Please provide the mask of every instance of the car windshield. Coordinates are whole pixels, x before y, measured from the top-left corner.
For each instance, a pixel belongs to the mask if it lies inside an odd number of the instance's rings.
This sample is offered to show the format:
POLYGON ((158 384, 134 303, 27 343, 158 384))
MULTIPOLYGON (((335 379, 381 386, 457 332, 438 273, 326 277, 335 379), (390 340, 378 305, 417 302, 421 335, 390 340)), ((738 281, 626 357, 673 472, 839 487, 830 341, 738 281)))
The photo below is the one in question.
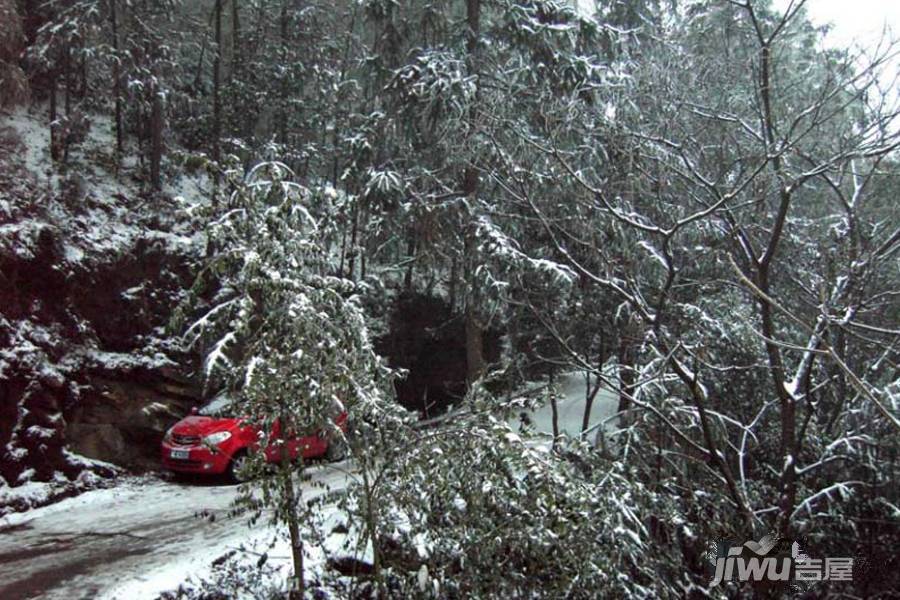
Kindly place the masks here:
POLYGON ((221 417, 231 415, 235 398, 223 392, 212 398, 209 403, 202 407, 198 411, 200 415, 221 417))

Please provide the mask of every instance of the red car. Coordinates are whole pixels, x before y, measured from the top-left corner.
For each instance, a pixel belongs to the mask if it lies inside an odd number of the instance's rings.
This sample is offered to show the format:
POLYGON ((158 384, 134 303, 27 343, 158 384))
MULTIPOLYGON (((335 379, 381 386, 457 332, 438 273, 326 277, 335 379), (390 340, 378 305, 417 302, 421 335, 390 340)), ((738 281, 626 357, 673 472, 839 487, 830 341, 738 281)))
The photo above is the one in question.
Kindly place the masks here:
MULTIPOLYGON (((179 473, 227 474, 232 480, 239 481, 244 462, 250 452, 259 447, 261 435, 256 427, 246 424, 243 419, 223 414, 223 410, 228 408, 220 401, 215 401, 201 411, 194 409, 191 414, 178 422, 167 431, 161 444, 162 465, 165 469, 179 473)), ((287 436, 285 440, 290 458, 298 458, 301 454, 304 459, 324 456, 332 460, 342 459, 343 445, 330 443, 328 437, 318 432, 304 436, 287 436)), ((270 443, 265 449, 265 460, 271 463, 280 462, 280 446, 270 443)), ((335 424, 345 430, 347 415, 344 411, 335 417, 335 424)), ((271 438, 277 440, 281 435, 279 425, 276 421, 271 438)))

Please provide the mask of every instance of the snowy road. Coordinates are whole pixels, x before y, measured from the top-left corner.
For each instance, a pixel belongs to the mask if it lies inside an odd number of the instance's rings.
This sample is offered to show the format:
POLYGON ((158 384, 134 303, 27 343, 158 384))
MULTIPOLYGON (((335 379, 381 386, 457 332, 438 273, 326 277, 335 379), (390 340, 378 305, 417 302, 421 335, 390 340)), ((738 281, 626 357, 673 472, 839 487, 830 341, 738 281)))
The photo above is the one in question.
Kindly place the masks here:
MULTIPOLYGON (((14 600, 35 598, 72 600, 102 598, 120 598, 124 600, 155 597, 158 592, 174 588, 190 575, 204 572, 215 558, 260 534, 249 530, 243 517, 229 517, 231 505, 237 494, 238 487, 221 483, 173 483, 156 480, 133 480, 114 488, 94 491, 46 507, 0 519, 0 598, 14 600)), ((327 484, 332 490, 346 487, 347 475, 338 465, 318 465, 310 468, 311 481, 304 484, 306 495, 322 494, 322 487, 310 487, 315 483, 327 484)))
MULTIPOLYGON (((162 591, 174 589, 189 577, 208 573, 212 561, 238 545, 271 539, 272 530, 264 526, 250 532, 244 518, 228 516, 238 487, 217 482, 199 483, 173 483, 150 479, 133 479, 109 489, 96 490, 46 507, 0 518, 0 600, 55 599, 75 600, 99 598, 133 600, 156 597, 162 591)), ((584 406, 585 378, 578 374, 568 374, 559 379, 558 419, 560 430, 576 436, 580 429, 584 406)), ((307 499, 325 491, 315 484, 324 484, 334 491, 347 487, 347 464, 323 464, 309 467, 310 481, 303 485, 307 499)), ((602 389, 592 407, 590 423, 597 424, 615 413, 616 396, 602 389)), ((552 431, 550 406, 543 405, 529 415, 538 433, 552 431)), ((517 416, 509 425, 518 428, 517 416)))

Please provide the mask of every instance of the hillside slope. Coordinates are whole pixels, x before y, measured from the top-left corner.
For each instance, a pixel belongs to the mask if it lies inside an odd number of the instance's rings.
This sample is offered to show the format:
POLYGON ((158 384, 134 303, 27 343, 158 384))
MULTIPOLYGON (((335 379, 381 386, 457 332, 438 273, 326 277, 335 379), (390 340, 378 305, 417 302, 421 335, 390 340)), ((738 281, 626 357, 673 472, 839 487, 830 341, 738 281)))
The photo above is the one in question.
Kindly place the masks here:
POLYGON ((192 213, 202 201, 203 191, 198 179, 172 177, 188 191, 181 197, 171 187, 161 194, 144 193, 137 161, 126 157, 116 175, 114 167, 113 144, 108 119, 93 116, 86 140, 73 152, 64 168, 49 160, 49 132, 44 115, 21 110, 0 117, 0 382, 0 448, 0 496, 14 497, 7 488, 33 482, 51 482, 64 489, 85 478, 84 470, 108 475, 112 469, 89 458, 134 468, 150 466, 158 440, 167 426, 192 403, 193 392, 185 376, 186 358, 167 340, 165 325, 193 277, 192 268, 204 245, 192 213))

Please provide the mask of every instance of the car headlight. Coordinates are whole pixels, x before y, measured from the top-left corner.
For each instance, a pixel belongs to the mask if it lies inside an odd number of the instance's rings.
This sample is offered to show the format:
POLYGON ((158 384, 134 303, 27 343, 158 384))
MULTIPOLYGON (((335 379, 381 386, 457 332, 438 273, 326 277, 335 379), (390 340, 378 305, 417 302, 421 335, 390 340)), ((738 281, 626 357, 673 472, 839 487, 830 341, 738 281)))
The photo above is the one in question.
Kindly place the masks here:
POLYGON ((174 425, 168 429, 164 435, 164 436, 163 440, 168 443, 172 443, 174 425))
POLYGON ((220 444, 231 438, 231 431, 221 431, 208 435, 203 438, 204 443, 215 446, 220 444))

